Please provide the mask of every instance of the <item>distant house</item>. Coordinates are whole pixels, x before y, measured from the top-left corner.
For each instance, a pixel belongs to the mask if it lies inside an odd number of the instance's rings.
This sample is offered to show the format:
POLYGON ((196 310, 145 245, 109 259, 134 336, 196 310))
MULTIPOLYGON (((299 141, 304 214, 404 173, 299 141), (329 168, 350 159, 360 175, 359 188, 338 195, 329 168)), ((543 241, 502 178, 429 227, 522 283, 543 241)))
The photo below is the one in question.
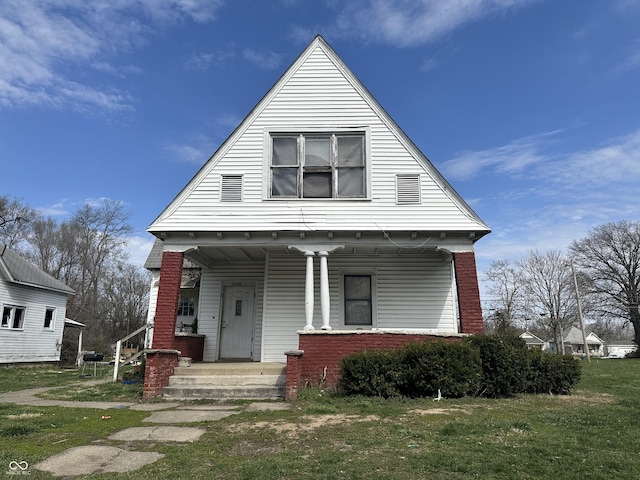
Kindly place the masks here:
MULTIPOLYGON (((573 326, 563 331, 564 354, 582 355, 585 354, 584 343, 581 330, 579 328, 573 326)), ((590 332, 586 337, 588 347, 590 355, 596 357, 601 357, 605 355, 605 342, 594 333, 590 332)), ((560 350, 555 344, 555 342, 550 342, 550 348, 553 352, 560 350)))
POLYGON ((623 358, 628 354, 637 351, 637 345, 631 341, 606 341, 606 356, 613 357, 623 358))
POLYGON ((529 349, 535 349, 544 350, 547 343, 543 340, 534 334, 528 331, 526 331, 519 335, 519 338, 523 339, 529 349))
POLYGON ((335 385, 341 357, 358 349, 391 347, 425 338, 455 339, 483 331, 474 249, 475 242, 491 231, 367 90, 320 35, 316 37, 186 186, 147 229, 158 239, 147 265, 154 272, 149 317, 154 322, 152 350, 147 356, 147 369, 157 384, 145 384, 145 398, 161 394, 178 360, 171 356, 187 324, 197 318, 197 333, 202 336, 201 356, 205 362, 286 363, 287 395, 301 383, 335 385), (198 266, 197 280, 189 284, 189 265, 198 266))
POLYGON ((0 305, 2 312, 0 327, 0 364, 12 363, 57 362, 60 358, 63 331, 65 326, 66 305, 68 297, 75 293, 72 289, 40 269, 5 246, 0 244, 0 305))

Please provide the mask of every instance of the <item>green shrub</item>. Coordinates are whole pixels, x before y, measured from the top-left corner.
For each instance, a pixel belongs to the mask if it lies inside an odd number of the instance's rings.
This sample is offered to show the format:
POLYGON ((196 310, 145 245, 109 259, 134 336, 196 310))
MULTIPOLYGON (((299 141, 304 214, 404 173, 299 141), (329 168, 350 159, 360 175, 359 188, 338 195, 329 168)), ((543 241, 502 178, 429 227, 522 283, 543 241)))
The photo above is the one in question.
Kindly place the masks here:
POLYGON ((482 363, 482 376, 480 389, 478 395, 492 397, 510 397, 525 391, 529 366, 529 359, 525 342, 517 337, 509 336, 485 335, 475 335, 465 338, 464 342, 478 349, 482 363))
POLYGON ((525 388, 525 392, 530 393, 569 394, 573 386, 580 380, 581 374, 581 363, 570 355, 559 355, 551 354, 537 350, 528 350, 529 362, 529 369, 525 388))
POLYGON ((476 335, 466 338, 463 342, 449 343, 438 341, 427 341, 408 344, 397 350, 364 350, 345 357, 341 362, 340 390, 347 395, 377 396, 386 398, 399 396, 412 397, 423 397, 436 396, 439 389, 443 396, 451 398, 473 395, 492 397, 509 397, 522 393, 539 393, 568 394, 581 377, 581 364, 570 356, 559 356, 536 350, 528 350, 524 341, 517 337, 494 335, 476 335))
POLYGON ((482 371, 479 353, 469 345, 460 342, 448 343, 441 341, 426 341, 422 342, 407 344, 400 350, 401 380, 400 391, 404 396, 413 397, 425 397, 437 395, 439 389, 445 397, 460 397, 474 394, 478 389, 482 371))
POLYGON ((345 394, 350 395, 378 396, 387 398, 401 395, 398 388, 400 371, 399 350, 363 350, 347 356, 342 359, 341 368, 340 388, 345 394))

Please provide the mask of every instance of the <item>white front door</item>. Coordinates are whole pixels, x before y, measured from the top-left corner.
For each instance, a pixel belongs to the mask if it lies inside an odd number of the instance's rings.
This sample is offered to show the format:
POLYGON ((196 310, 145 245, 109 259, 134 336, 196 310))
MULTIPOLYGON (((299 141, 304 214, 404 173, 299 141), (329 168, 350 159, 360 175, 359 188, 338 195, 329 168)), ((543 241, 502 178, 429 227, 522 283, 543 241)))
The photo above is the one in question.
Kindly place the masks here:
POLYGON ((224 288, 223 299, 223 307, 220 338, 220 344, 219 359, 227 359, 250 360, 252 356, 252 350, 254 315, 254 286, 231 286, 224 288))

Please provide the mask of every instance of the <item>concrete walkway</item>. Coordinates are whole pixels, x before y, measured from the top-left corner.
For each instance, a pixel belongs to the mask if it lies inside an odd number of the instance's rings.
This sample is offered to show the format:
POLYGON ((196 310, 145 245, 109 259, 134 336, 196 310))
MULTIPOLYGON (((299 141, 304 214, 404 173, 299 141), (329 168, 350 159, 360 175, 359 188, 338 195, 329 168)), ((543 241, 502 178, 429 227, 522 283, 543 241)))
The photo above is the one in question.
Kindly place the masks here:
MULTIPOLYGON (((165 456, 157 452, 142 452, 133 450, 135 442, 144 441, 155 443, 186 443, 196 441, 206 432, 206 428, 168 425, 169 424, 214 421, 245 411, 284 410, 289 408, 288 404, 281 402, 264 403, 258 402, 241 406, 225 404, 200 404, 196 405, 177 402, 157 403, 110 402, 92 401, 88 402, 51 400, 36 397, 38 393, 62 387, 53 387, 37 388, 0 394, 0 403, 12 403, 31 406, 57 406, 71 408, 88 408, 104 410, 128 408, 134 410, 150 412, 150 416, 142 420, 156 425, 145 427, 132 427, 116 432, 108 437, 109 440, 123 442, 121 447, 94 445, 75 447, 62 452, 32 466, 34 469, 46 471, 57 477, 71 477, 96 473, 119 472, 130 472, 161 459, 165 456)), ((84 385, 102 383, 109 380, 83 382, 84 385)))

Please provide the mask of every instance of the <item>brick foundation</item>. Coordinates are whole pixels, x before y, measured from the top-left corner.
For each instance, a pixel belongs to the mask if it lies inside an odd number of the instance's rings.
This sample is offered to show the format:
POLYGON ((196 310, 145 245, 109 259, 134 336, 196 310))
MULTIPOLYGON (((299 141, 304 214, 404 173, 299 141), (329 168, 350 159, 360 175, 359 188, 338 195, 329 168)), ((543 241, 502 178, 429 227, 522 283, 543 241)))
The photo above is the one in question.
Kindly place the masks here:
POLYGON ((484 330, 477 275, 475 257, 474 252, 460 252, 453 254, 459 309, 460 321, 460 332, 465 333, 476 334, 483 333, 484 330))
POLYGON ((326 332, 309 332, 303 331, 299 332, 299 352, 287 352, 287 388, 286 393, 287 399, 295 399, 300 388, 307 386, 335 389, 338 384, 340 373, 340 363, 343 357, 364 349, 385 349, 398 348, 408 343, 429 340, 460 341, 464 335, 457 334, 443 335, 424 333, 369 331, 334 331, 326 332))
POLYGON ((176 350, 151 350, 147 353, 143 396, 143 400, 149 400, 162 395, 164 388, 169 384, 169 379, 173 374, 178 363, 178 359, 180 352, 176 350))

